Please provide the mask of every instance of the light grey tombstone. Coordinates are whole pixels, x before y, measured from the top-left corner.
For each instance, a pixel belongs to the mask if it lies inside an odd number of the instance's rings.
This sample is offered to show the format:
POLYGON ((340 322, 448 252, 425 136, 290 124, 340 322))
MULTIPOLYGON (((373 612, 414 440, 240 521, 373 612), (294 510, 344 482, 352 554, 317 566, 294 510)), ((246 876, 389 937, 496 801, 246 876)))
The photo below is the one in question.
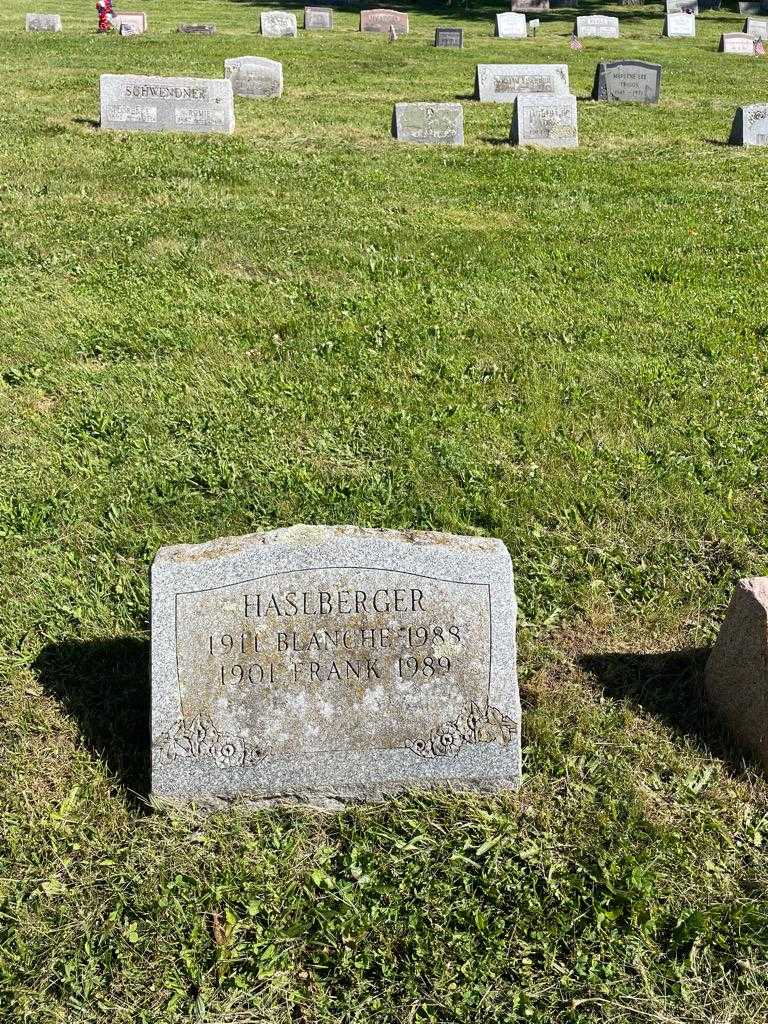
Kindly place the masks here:
POLYGON ((527 32, 526 17, 524 13, 506 12, 496 14, 496 21, 495 32, 497 37, 502 38, 511 38, 520 39, 527 38, 527 32))
POLYGON ((667 14, 676 13, 687 13, 697 15, 699 14, 699 6, 697 0, 667 0, 665 5, 667 14))
MULTIPOLYGON (((534 13, 550 10, 550 0, 512 0, 511 9, 514 12, 521 12, 525 13, 530 12, 534 13)), ((575 6, 579 0, 573 0, 575 6)))
POLYGON ((768 21, 748 17, 745 22, 743 32, 748 35, 754 40, 760 40, 764 41, 768 40, 768 21))
POLYGON ((575 32, 578 38, 619 38, 620 30, 618 17, 594 15, 576 17, 575 32))
POLYGON ((304 7, 304 24, 303 26, 305 31, 331 31, 333 28, 333 12, 331 8, 323 7, 304 7))
POLYGON ((455 145, 463 145, 464 140, 463 125, 463 107, 458 103, 396 103, 393 114, 392 131, 394 137, 400 141, 422 144, 455 145))
POLYGON ((476 98, 483 102, 512 103, 518 94, 531 93, 540 93, 552 95, 564 95, 569 93, 568 65, 564 64, 478 64, 476 68, 475 91, 476 98))
POLYGON ((768 104, 753 104, 738 108, 734 119, 729 140, 731 145, 746 146, 768 146, 768 104))
MULTIPOLYGON (((705 669, 705 692, 711 704, 720 712, 736 740, 757 758, 764 770, 768 771, 768 576, 738 580, 723 623, 705 669)), ((762 104, 762 132, 768 131, 765 120, 767 108, 762 104)))
POLYGON ((739 2, 738 7, 739 13, 746 14, 756 14, 765 13, 765 9, 764 4, 761 2, 739 2))
POLYGON ((670 38, 693 38, 696 34, 696 19, 695 15, 681 12, 666 14, 664 25, 663 36, 670 38))
POLYGON ((177 32, 183 34, 212 35, 217 33, 216 25, 211 23, 183 23, 178 26, 177 32))
POLYGON ((720 36, 719 52, 740 55, 755 56, 755 40, 750 36, 744 33, 725 33, 720 36))
POLYGON ((100 78, 101 124, 102 129, 139 132, 211 133, 231 134, 235 128, 232 84, 227 80, 180 77, 166 77, 104 74, 100 78))
POLYGON ((519 94, 515 101, 510 136, 510 142, 514 145, 530 145, 546 148, 574 148, 578 146, 577 116, 577 101, 574 95, 556 96, 548 96, 532 94, 519 94))
POLYGON ((62 20, 60 15, 56 14, 45 14, 27 13, 25 23, 27 32, 58 32, 62 31, 62 20))
POLYGON ((130 37, 137 36, 141 34, 132 23, 122 23, 117 30, 120 37, 130 37))
POLYGON ((349 527, 297 526, 268 533, 160 549, 152 565, 152 793, 156 800, 220 805, 238 799, 254 804, 303 801, 320 806, 336 806, 347 800, 375 800, 404 790, 443 787, 490 791, 517 787, 520 780, 520 706, 516 674, 515 599, 510 555, 499 540, 437 534, 372 530, 349 527))
POLYGON ((295 14, 285 11, 275 10, 263 12, 260 17, 261 34, 266 37, 276 38, 297 36, 297 22, 295 14))
POLYGON ((114 12, 112 26, 120 34, 128 34, 133 35, 144 34, 147 30, 147 17, 145 13, 141 12, 114 12), (128 32, 122 32, 124 26, 128 28, 128 32))
POLYGON ((266 58, 254 56, 245 56, 238 58, 225 59, 224 64, 224 77, 231 82, 234 95, 254 99, 276 98, 281 96, 283 91, 283 63, 266 58))

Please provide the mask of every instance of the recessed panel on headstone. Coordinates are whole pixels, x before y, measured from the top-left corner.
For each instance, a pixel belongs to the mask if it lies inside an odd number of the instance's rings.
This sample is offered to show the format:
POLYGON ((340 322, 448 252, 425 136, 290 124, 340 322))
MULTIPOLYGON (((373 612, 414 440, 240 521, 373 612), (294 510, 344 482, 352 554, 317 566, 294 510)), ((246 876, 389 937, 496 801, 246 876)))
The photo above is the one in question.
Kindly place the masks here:
POLYGON ((128 28, 128 32, 123 34, 144 34, 147 30, 147 17, 145 13, 139 12, 115 12, 113 16, 113 28, 121 34, 124 27, 128 28))
POLYGON ((331 8, 323 7, 304 7, 304 29, 307 31, 331 31, 333 28, 333 12, 331 8))
POLYGON ((548 96, 532 94, 520 94, 515 101, 510 136, 510 142, 514 145, 530 145, 546 148, 573 148, 578 146, 577 115, 577 102, 574 95, 548 96))
POLYGON ((283 91, 283 63, 266 58, 254 56, 243 57, 224 60, 225 78, 231 82, 234 95, 247 98, 257 99, 276 98, 281 96, 283 91))
POLYGON ((479 64, 476 68, 475 95, 482 102, 512 103, 518 94, 529 93, 539 93, 553 95, 566 95, 569 91, 568 65, 564 64, 479 64))
POLYGON ((768 146, 768 104, 753 104, 738 108, 733 123, 729 141, 731 145, 746 146, 768 146))
POLYGON ((744 33, 725 33, 720 36, 719 52, 730 54, 755 56, 755 40, 750 36, 744 33))
POLYGON ((400 35, 409 33, 409 22, 408 15, 402 12, 389 9, 370 9, 360 11, 360 32, 377 32, 388 33, 391 25, 396 33, 400 35))
POLYGON ((619 38, 619 19, 615 17, 595 15, 577 17, 575 27, 575 34, 580 38, 596 37, 601 38, 619 38))
POLYGON ((699 6, 697 0, 666 0, 666 13, 685 13, 697 15, 699 12, 699 6))
POLYGON ((526 17, 524 13, 506 12, 496 14, 496 21, 495 32, 497 37, 502 38, 509 38, 522 39, 527 38, 527 30, 526 17))
POLYGON ((458 103, 397 103, 393 111, 392 133, 396 140, 420 144, 445 145, 462 145, 464 141, 463 126, 463 107, 458 103))
POLYGON ((748 35, 754 40, 760 39, 764 41, 768 40, 768 21, 750 17, 746 19, 743 30, 744 34, 748 35))
POLYGON ((511 560, 501 541, 474 537, 299 525, 270 533, 160 549, 152 567, 152 789, 154 798, 216 805, 237 799, 265 803, 302 801, 331 807, 348 800, 370 800, 411 788, 446 787, 487 791, 516 787, 520 779, 520 707, 516 677, 515 604, 511 560))
POLYGON ((178 26, 177 32, 183 34, 213 35, 217 33, 216 24, 206 23, 183 23, 178 26))
POLYGON ((604 101, 633 102, 655 104, 659 99, 662 66, 638 60, 623 59, 621 60, 600 62, 596 68, 592 96, 593 100, 604 101))
POLYGON ((267 37, 276 38, 297 36, 297 21, 294 13, 276 10, 263 12, 260 17, 261 34, 267 37))
POLYGON ((696 34, 696 19, 695 15, 681 12, 676 13, 671 13, 666 15, 664 24, 663 35, 669 38, 693 38, 696 34))
POLYGON ((62 31, 62 20, 60 15, 56 14, 45 14, 27 13, 25 23, 27 32, 58 32, 62 31))
POLYGON ((232 85, 228 80, 210 79, 107 74, 100 77, 101 107, 101 128, 135 132, 213 133, 231 134, 235 127, 232 85))
MULTIPOLYGON (((548 11, 550 8, 550 0, 514 0, 511 4, 511 11, 516 12, 537 12, 548 11)), ((577 2, 572 6, 578 6, 577 2)))
POLYGON ((435 46, 443 48, 463 48, 464 42, 464 36, 463 29, 450 27, 437 27, 435 33, 435 46))

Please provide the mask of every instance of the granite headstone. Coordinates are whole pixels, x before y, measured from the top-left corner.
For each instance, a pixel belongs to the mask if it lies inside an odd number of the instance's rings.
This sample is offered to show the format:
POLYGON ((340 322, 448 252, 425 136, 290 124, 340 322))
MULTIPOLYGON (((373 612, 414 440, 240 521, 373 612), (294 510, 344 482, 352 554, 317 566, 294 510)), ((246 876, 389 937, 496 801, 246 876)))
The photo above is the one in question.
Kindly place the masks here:
POLYGON ((759 39, 764 41, 768 40, 768 21, 748 17, 745 22, 743 32, 748 35, 753 39, 759 39))
POLYGON ((564 95, 569 93, 568 65, 564 64, 480 64, 476 66, 475 97, 482 102, 512 103, 517 95, 525 93, 540 93, 552 95, 564 95))
POLYGON ((510 136, 510 142, 514 145, 532 145, 545 148, 573 148, 578 146, 577 117, 577 101, 574 95, 549 96, 532 94, 520 94, 515 101, 510 136))
POLYGON ((296 15, 291 12, 278 10, 263 12, 260 17, 260 29, 263 36, 272 38, 293 37, 297 36, 297 22, 296 15))
POLYGON ((663 36, 670 38, 693 38, 696 34, 696 19, 695 15, 681 12, 667 14, 664 21, 663 36))
POLYGON ((331 31, 333 28, 333 12, 331 8, 323 7, 304 7, 304 29, 307 31, 331 31))
POLYGON ((462 145, 464 141, 463 128, 463 107, 458 103, 397 103, 394 109, 392 123, 392 134, 399 141, 422 144, 453 145, 462 145))
POLYGON ((550 0, 514 0, 511 4, 511 11, 516 12, 532 12, 534 13, 550 10, 550 0))
POLYGON ((591 37, 604 38, 620 38, 619 21, 617 17, 599 15, 577 16, 575 26, 575 33, 578 38, 587 38, 591 37))
POLYGON ((496 20, 495 33, 498 38, 513 38, 520 39, 527 38, 527 32, 526 17, 524 13, 506 12, 496 14, 496 20))
POLYGON ((231 134, 235 127, 232 85, 228 80, 105 74, 100 77, 101 109, 101 128, 123 131, 146 132, 216 133, 231 134))
POLYGON ((765 13, 764 5, 761 0, 758 2, 739 2, 738 7, 739 13, 746 14, 758 14, 765 13))
POLYGON ((27 13, 25 23, 27 32, 58 32, 62 31, 62 20, 60 15, 56 14, 45 14, 27 13))
POLYGON ((463 48, 464 42, 464 33, 462 28, 444 27, 437 27, 435 31, 435 46, 443 48, 463 48))
POLYGON ((699 7, 696 0, 666 0, 666 13, 686 13, 695 15, 699 13, 699 7))
POLYGON ((145 13, 137 12, 115 12, 113 16, 113 28, 119 32, 122 31, 123 26, 128 26, 131 34, 144 34, 147 30, 147 17, 145 13))
POLYGON ((376 800, 389 793, 436 787, 490 791, 517 787, 520 780, 520 706, 516 676, 515 603, 511 560, 498 540, 437 534, 298 525, 268 533, 160 549, 152 567, 152 794, 156 800, 219 806, 237 799, 253 804, 303 801, 316 806, 336 807, 348 800, 376 800))
POLYGON ((744 146, 768 146, 768 104, 753 104, 738 108, 733 122, 729 141, 731 145, 744 146))
POLYGON ((283 67, 280 62, 266 58, 254 56, 239 57, 224 60, 225 78, 231 82, 234 95, 247 98, 260 99, 281 97, 283 90, 283 67))
POLYGON ((216 24, 206 23, 183 23, 178 26, 177 32, 183 34, 213 35, 217 33, 216 24))
POLYGON ((361 32, 373 32, 388 33, 391 25, 393 26, 398 36, 409 33, 409 22, 408 15, 402 12, 389 9, 370 9, 360 11, 360 19, 359 28, 361 32))
POLYGON ((592 94, 592 100, 605 101, 634 102, 653 104, 658 103, 662 69, 660 65, 632 59, 600 62, 596 68, 592 94))
MULTIPOLYGON (((754 755, 764 770, 768 772, 768 577, 753 577, 738 581, 718 636, 705 670, 705 691, 710 703, 722 716, 736 741, 754 755)), ((761 104, 761 132, 768 132, 768 124, 765 120, 768 108, 761 104)))
POLYGON ((730 54, 755 56, 755 40, 750 36, 745 33, 725 33, 720 36, 719 52, 730 54))

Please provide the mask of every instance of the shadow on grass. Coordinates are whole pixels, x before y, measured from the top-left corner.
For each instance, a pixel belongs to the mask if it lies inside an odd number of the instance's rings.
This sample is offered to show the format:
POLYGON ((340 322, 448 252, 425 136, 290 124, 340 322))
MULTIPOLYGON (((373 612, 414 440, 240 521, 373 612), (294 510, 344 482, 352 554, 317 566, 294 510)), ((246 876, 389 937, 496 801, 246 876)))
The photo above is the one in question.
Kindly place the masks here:
POLYGON ((49 644, 41 651, 33 666, 43 689, 57 700, 66 714, 77 722, 88 748, 104 762, 110 772, 142 807, 149 792, 150 778, 150 708, 149 641, 123 637, 108 640, 88 641, 73 640, 49 644))
POLYGON ((76 117, 72 119, 72 123, 96 129, 100 128, 101 124, 100 120, 96 119, 81 117, 76 117))
POLYGON ((736 747, 706 699, 704 691, 704 670, 711 648, 690 648, 682 650, 652 654, 636 653, 602 653, 581 657, 580 666, 597 679, 606 696, 638 705, 660 719, 679 735, 692 739, 710 754, 724 761, 734 773, 744 773, 747 755, 736 747))

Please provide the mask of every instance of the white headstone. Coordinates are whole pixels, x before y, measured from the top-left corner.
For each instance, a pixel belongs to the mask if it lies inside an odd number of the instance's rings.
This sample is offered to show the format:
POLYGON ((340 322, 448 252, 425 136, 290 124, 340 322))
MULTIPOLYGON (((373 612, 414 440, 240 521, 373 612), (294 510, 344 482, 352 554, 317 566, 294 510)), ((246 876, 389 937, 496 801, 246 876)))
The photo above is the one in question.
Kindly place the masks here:
POLYGON ((576 35, 580 38, 594 37, 605 38, 619 38, 619 19, 615 17, 598 15, 576 17, 576 35))
POLYGON ((663 34, 665 37, 674 38, 696 37, 696 19, 694 15, 685 13, 678 12, 666 14, 663 34))
POLYGON ((266 58, 255 56, 238 57, 224 60, 225 78, 231 82, 234 95, 249 98, 259 99, 281 97, 283 90, 283 63, 266 58))
POLYGON ((260 16, 261 35, 268 37, 297 37, 297 22, 295 14, 285 11, 265 11, 260 16))
POLYGON ((100 77, 101 109, 101 128, 121 131, 152 132, 208 133, 231 134, 235 128, 232 85, 228 80, 105 74, 100 77))
POLYGON ((517 95, 528 93, 540 93, 552 95, 564 95, 569 93, 568 65, 564 64, 479 64, 476 68, 476 97, 482 102, 512 103, 517 95))
POLYGON ((521 39, 527 37, 526 15, 522 13, 504 12, 496 15, 496 36, 500 38, 514 38, 521 39))
POLYGON ((577 102, 574 95, 548 96, 532 94, 519 94, 515 101, 510 137, 512 145, 531 145, 547 148, 573 148, 578 146, 577 115, 577 102))

